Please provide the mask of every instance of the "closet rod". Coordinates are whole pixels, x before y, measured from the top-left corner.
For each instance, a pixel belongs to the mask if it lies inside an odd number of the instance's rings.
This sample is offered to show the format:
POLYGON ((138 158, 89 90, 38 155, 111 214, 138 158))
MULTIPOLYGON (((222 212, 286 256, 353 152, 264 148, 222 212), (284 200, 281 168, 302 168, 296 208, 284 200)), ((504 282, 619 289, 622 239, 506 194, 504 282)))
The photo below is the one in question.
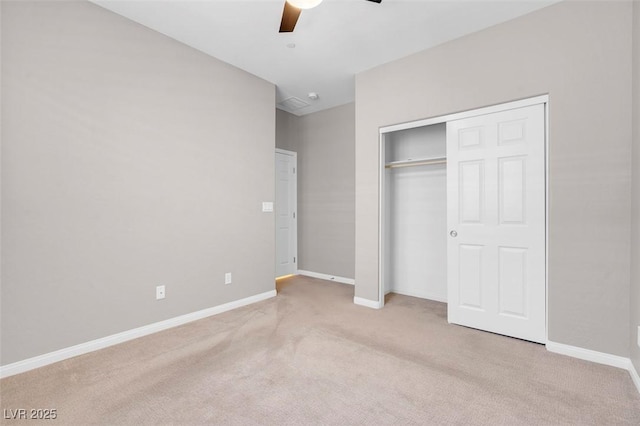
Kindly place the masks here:
POLYGON ((385 168, 398 168, 403 167, 420 166, 427 165, 446 164, 447 162, 446 158, 441 158, 443 159, 421 160, 409 161, 390 163, 385 165, 385 168))

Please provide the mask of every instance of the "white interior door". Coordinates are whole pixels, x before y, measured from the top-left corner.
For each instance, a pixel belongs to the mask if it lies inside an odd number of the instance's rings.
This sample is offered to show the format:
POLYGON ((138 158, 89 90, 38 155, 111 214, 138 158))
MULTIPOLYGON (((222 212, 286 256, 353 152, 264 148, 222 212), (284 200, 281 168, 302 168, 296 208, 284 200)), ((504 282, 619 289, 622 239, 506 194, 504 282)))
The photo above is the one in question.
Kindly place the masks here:
POLYGON ((448 316, 449 322, 542 343, 546 343, 545 182, 545 112, 542 104, 447 122, 447 188, 448 242, 447 246, 448 266, 448 316))
POLYGON ((275 156, 276 183, 275 187, 276 197, 275 209, 276 219, 276 277, 293 274, 297 271, 297 202, 297 181, 296 176, 297 158, 296 153, 277 149, 275 156))

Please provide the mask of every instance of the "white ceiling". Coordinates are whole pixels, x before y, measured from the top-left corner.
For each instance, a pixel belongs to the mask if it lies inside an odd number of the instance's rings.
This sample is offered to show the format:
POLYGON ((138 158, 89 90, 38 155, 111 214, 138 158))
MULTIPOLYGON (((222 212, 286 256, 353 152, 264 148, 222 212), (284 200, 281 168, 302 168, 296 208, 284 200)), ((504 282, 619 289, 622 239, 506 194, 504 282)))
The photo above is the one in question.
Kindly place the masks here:
POLYGON ((90 0, 101 6, 271 82, 277 86, 277 103, 291 97, 299 98, 310 105, 295 110, 278 105, 278 107, 299 116, 354 101, 355 92, 355 74, 374 67, 479 30, 489 27, 554 3, 559 0, 447 0, 443 1, 423 0, 384 0, 379 4, 363 0, 325 0, 315 9, 303 10, 293 33, 278 33, 284 0, 90 0), (307 96, 309 92, 318 92, 319 99, 312 101, 307 96), (287 47, 293 42, 294 48, 287 47))

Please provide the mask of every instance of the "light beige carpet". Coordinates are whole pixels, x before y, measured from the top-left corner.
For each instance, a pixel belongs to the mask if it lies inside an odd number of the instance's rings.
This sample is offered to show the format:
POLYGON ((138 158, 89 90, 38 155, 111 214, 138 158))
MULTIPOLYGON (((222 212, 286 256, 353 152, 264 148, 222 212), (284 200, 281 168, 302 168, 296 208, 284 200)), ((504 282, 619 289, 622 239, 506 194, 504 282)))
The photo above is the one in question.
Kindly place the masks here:
MULTIPOLYGON (((0 381, 1 409, 56 408, 58 420, 33 422, 39 424, 176 424, 289 425, 467 424, 565 424, 588 425, 640 424, 640 397, 626 371, 549 353, 543 346, 448 324, 445 304, 391 294, 384 310, 374 310, 354 305, 352 286, 295 276, 280 283, 276 298, 6 379, 0 381)), ((21 423, 2 419, 7 424, 21 423)))

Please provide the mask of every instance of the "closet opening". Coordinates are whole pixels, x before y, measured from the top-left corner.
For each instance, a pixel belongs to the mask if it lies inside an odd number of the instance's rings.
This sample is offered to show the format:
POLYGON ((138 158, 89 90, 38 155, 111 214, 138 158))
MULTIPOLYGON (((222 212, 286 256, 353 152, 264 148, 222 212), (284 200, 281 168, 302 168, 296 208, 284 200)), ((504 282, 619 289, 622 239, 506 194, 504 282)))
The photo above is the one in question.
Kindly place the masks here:
POLYGON ((379 307, 383 307, 386 294, 391 292, 447 303, 448 322, 546 344, 547 246, 547 170, 548 95, 536 97, 444 116, 380 128, 379 219, 379 307))
POLYGON ((385 254, 385 295, 391 292, 443 302, 447 302, 447 255, 446 140, 446 123, 430 125, 387 133, 384 142, 385 164, 384 172, 385 202, 385 254))

